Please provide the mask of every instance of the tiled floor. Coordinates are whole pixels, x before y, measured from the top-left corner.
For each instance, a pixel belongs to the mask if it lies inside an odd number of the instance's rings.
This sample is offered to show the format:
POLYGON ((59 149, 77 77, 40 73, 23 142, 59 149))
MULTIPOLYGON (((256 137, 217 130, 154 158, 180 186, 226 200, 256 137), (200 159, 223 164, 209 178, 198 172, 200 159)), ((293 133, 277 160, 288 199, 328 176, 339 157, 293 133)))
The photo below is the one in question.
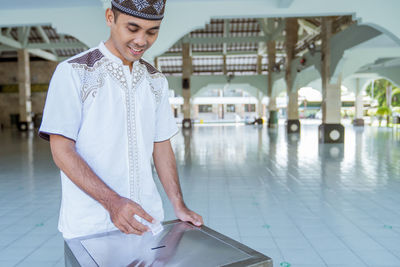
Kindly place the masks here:
MULTIPOLYGON (((187 136, 180 134, 173 139, 173 143, 181 177, 181 182, 187 204, 203 216, 207 225, 273 258, 275 266, 382 266, 400 266, 400 130, 371 128, 355 129, 351 126, 346 127, 346 140, 344 145, 319 145, 317 139, 317 124, 303 124, 301 135, 286 136, 283 126, 274 131, 250 126, 207 126, 197 127, 187 136)), ((38 139, 35 134, 23 134, 5 129, 0 134, 0 266, 63 266, 63 239, 56 229, 60 196, 60 183, 57 169, 51 161, 48 143, 38 139)), ((165 201, 166 219, 175 219, 168 201, 165 201)))

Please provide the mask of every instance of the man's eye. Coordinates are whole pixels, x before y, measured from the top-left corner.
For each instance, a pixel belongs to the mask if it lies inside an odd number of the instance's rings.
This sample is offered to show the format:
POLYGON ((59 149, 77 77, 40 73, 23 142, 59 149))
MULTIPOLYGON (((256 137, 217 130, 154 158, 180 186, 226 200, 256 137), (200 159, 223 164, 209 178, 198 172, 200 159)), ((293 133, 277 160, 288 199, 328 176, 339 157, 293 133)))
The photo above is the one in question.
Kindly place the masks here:
POLYGON ((133 33, 137 32, 139 30, 135 29, 128 28, 129 31, 133 33))
POLYGON ((154 35, 158 32, 156 31, 151 31, 147 33, 150 35, 154 35))

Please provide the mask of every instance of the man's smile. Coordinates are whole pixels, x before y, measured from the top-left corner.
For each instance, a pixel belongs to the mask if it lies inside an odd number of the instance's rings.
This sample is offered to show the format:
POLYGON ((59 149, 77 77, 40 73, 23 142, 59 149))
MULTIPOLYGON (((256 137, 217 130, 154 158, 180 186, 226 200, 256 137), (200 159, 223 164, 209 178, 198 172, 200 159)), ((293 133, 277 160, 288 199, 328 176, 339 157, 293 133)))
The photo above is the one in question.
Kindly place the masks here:
POLYGON ((129 46, 128 47, 130 51, 133 55, 139 55, 143 54, 145 50, 143 49, 136 48, 129 46))

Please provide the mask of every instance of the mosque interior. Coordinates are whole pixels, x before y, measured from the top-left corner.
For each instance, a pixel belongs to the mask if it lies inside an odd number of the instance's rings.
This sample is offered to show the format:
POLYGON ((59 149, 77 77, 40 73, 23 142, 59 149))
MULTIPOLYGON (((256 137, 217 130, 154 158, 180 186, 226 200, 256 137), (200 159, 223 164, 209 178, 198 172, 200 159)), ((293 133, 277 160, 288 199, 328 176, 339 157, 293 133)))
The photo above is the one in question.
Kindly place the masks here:
MULTIPOLYGON (((366 111, 374 104, 371 96, 366 96, 366 88, 377 79, 389 80, 395 87, 400 87, 400 22, 396 19, 400 8, 400 2, 391 0, 384 6, 378 1, 338 1, 329 3, 313 0, 303 3, 299 0, 253 0, 248 2, 229 0, 202 1, 198 0, 171 0, 157 42, 143 57, 164 74, 169 82, 171 108, 181 131, 171 140, 174 151, 184 197, 188 206, 203 216, 205 225, 271 258, 274 267, 365 266, 400 266, 400 124, 396 124, 394 107, 390 105, 392 88, 387 88, 386 97, 394 122, 378 128, 366 111), (342 118, 344 108, 354 111, 352 118, 342 118), (316 101, 311 94, 302 92, 317 92, 316 101), (343 96, 344 88, 351 97, 343 96)), ((37 7, 25 0, 20 3, 5 3, 0 15, 0 266, 65 266, 64 241, 57 228, 61 196, 61 183, 58 169, 52 160, 49 144, 37 136, 49 83, 53 73, 59 63, 96 45, 107 38, 108 31, 104 24, 104 9, 110 5, 106 0, 43 1, 37 7)), ((153 174, 163 200, 166 221, 177 219, 154 169, 153 174)))

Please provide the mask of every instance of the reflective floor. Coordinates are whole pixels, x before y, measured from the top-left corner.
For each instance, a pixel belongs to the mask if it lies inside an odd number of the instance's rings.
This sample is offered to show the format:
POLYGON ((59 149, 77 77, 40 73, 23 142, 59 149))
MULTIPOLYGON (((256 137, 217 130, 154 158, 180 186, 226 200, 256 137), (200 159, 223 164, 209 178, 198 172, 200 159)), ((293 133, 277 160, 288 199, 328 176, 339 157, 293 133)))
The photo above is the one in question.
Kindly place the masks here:
MULTIPOLYGON (((303 124, 301 135, 286 136, 283 126, 273 131, 250 126, 198 126, 188 135, 180 134, 173 139, 173 146, 176 154, 184 196, 189 207, 200 213, 208 226, 245 244, 273 258, 275 266, 400 266, 400 130, 381 128, 356 129, 351 126, 346 127, 345 145, 319 145, 317 139, 317 124, 303 124)), ((14 131, 6 130, 0 133, 0 266, 63 266, 63 245, 61 236, 56 230, 60 197, 60 183, 57 169, 51 161, 48 143, 37 138, 35 134, 25 135, 14 131)), ((164 192, 166 220, 175 218, 164 192)))

